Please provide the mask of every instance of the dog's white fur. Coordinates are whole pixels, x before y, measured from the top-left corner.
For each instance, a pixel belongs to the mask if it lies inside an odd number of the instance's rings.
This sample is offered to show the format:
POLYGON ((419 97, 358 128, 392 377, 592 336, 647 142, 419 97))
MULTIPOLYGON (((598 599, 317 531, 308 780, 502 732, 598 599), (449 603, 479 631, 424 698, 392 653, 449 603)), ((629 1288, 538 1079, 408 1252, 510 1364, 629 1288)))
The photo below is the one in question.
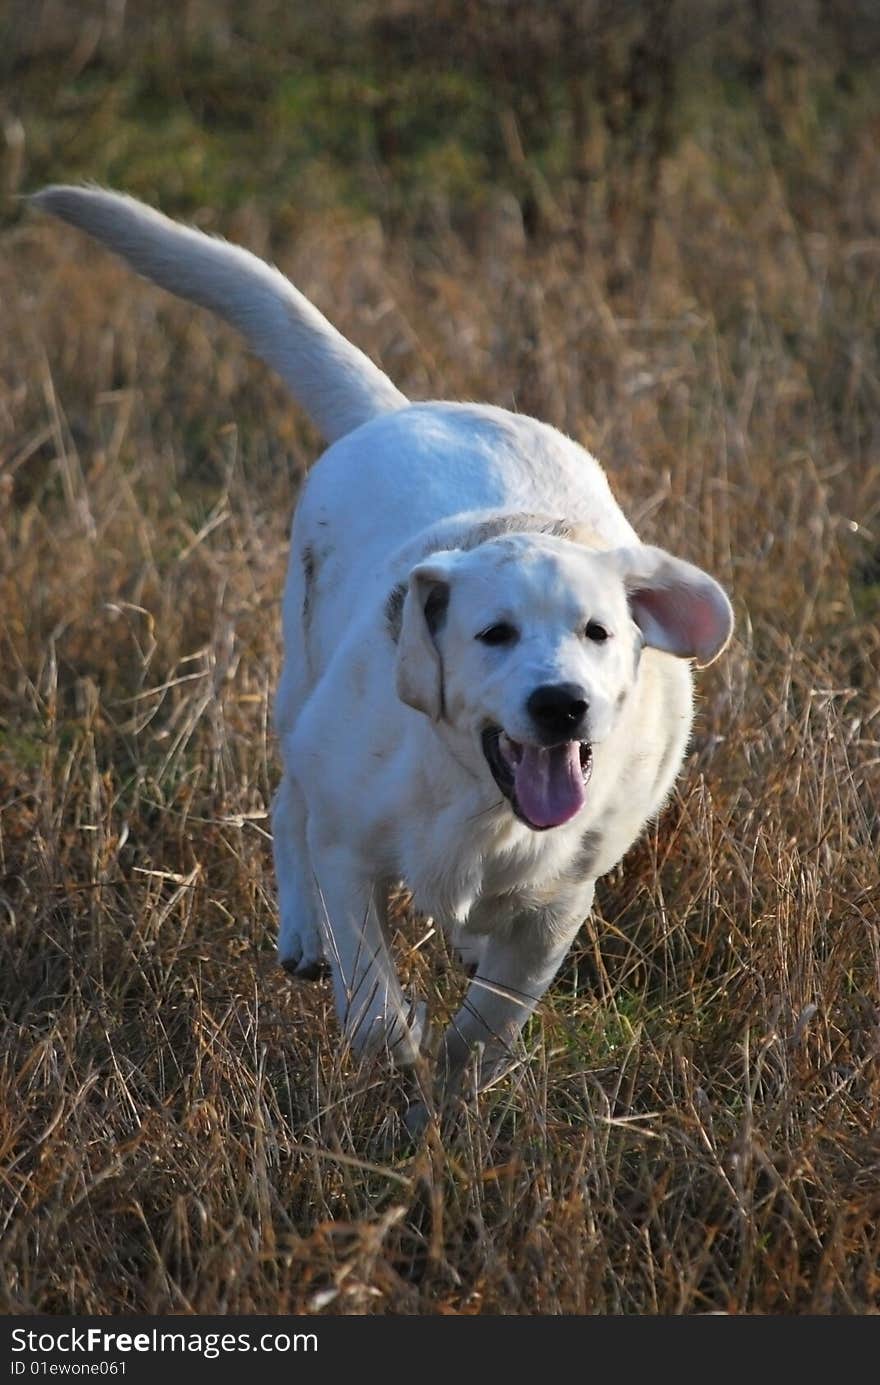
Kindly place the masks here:
MULTIPOLYGON (((96 189, 57 187, 37 195, 36 205, 88 231, 159 285, 212 309, 233 323, 278 372, 332 444, 308 476, 296 511, 284 607, 285 665, 276 703, 284 770, 273 818, 281 920, 278 953, 288 969, 311 975, 325 956, 332 968, 337 1006, 345 1032, 358 1052, 386 1046, 404 1064, 416 1059, 422 1038, 420 1014, 403 994, 389 954, 383 916, 387 885, 403 879, 420 909, 440 922, 477 973, 443 1041, 443 1079, 454 1084, 474 1047, 481 1051, 484 1081, 508 1061, 512 1043, 556 972, 592 903, 595 880, 614 866, 665 801, 681 765, 692 721, 691 658, 707 664, 725 647, 733 624, 729 602, 713 578, 659 549, 643 546, 613 498, 601 467, 580 445, 538 421, 484 405, 409 402, 363 354, 344 339, 282 275, 244 250, 184 227, 127 197, 96 189), (527 705, 534 689, 563 686, 581 690, 593 769, 580 809, 550 830, 533 830, 498 788, 483 745, 487 727, 506 734, 506 754, 546 767, 555 752, 532 749, 541 739, 527 705), (500 625, 508 628, 496 644, 479 638, 500 625)), ((542 805, 567 795, 563 815, 577 807, 579 790, 563 785, 558 767, 545 782, 523 776, 542 805)))

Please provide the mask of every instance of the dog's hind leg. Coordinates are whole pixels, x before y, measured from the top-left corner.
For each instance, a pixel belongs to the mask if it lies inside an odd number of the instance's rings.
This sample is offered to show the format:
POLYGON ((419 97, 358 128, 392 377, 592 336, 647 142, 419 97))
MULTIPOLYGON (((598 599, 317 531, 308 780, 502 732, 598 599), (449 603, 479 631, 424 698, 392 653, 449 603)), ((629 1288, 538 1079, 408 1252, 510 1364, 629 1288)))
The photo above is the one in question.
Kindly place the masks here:
POLYGON ((322 941, 320 901, 309 856, 306 832, 306 808, 301 791, 293 778, 285 772, 274 802, 272 815, 274 859, 279 893, 278 959, 285 970, 300 977, 314 979, 321 969, 325 954, 322 941))
POLYGON ((309 691, 309 610, 314 597, 315 565, 311 547, 297 543, 297 514, 293 523, 292 547, 284 598, 284 637, 285 657, 275 703, 275 720, 285 770, 272 808, 273 844, 279 899, 278 957, 282 966, 292 975, 313 980, 320 972, 325 956, 322 940, 320 902, 307 842, 307 809, 303 793, 289 767, 289 744, 309 691))

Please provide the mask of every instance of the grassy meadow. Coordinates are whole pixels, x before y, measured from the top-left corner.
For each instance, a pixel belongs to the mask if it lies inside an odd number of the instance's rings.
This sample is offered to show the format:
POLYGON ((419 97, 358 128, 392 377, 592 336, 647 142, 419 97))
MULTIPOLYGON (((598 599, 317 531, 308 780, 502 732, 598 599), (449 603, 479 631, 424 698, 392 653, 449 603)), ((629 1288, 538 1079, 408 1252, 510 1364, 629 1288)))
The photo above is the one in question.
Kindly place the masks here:
MULTIPOLYGON (((332 0, 320 9, 287 0, 151 0, 9 0, 0 19, 0 1313, 874 1313, 880 1310, 880 185, 880 20, 863 0, 819 4, 480 0, 332 0), (277 382, 211 317, 150 288, 81 236, 28 212, 21 197, 47 180, 115 185, 271 258, 411 396, 484 399, 546 418, 595 451, 642 536, 710 569, 734 595, 738 629, 731 650, 699 679, 699 711, 686 767, 668 809, 597 892, 597 906, 523 1040, 521 1065, 491 1092, 465 1102, 455 1134, 411 1144, 400 1124, 404 1088, 384 1066, 358 1066, 342 1051, 328 982, 293 982, 277 967, 269 810, 278 770, 271 719, 288 526, 299 483, 322 444, 277 382)), ((439 938, 399 897, 393 915, 400 970, 440 1019, 455 1007, 463 981, 439 938)))

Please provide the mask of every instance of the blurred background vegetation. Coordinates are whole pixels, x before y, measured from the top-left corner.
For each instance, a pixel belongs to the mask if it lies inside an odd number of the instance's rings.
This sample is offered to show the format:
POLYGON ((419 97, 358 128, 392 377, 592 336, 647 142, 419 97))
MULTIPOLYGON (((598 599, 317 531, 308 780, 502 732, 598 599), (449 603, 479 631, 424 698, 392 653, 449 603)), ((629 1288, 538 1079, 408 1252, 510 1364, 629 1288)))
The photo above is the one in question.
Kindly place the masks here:
POLYGON ((819 229, 837 210, 837 154, 855 134, 876 135, 876 64, 880 55, 880 9, 870 0, 510 0, 334 0, 320 7, 292 0, 147 0, 8 0, 0 17, 2 112, 7 145, 3 184, 8 197, 58 176, 99 180, 161 203, 173 214, 234 210, 253 198, 285 220, 311 209, 347 208, 376 216, 405 235, 420 227, 447 227, 466 234, 495 189, 515 197, 530 237, 571 231, 586 247, 620 235, 626 206, 636 200, 642 216, 635 241, 613 255, 615 271, 646 267, 665 158, 695 143, 722 181, 752 171, 756 195, 772 164, 804 229, 819 229))
MULTIPOLYGON (((323 6, 268 0, 242 6, 227 0, 8 0, 0 18, 0 115, 5 136, 0 211, 6 223, 22 215, 18 194, 53 180, 92 180, 129 191, 175 214, 246 240, 259 253, 277 253, 310 224, 361 221, 403 246, 416 272, 449 268, 456 250, 494 243, 498 256, 551 247, 570 273, 581 261, 616 314, 692 306, 711 310, 722 331, 769 298, 784 329, 798 336, 811 317, 803 299, 842 237, 849 242, 841 292, 861 292, 869 239, 880 223, 878 60, 880 56, 880 7, 868 0, 544 0, 335 0, 323 6)), ((861 392, 846 396, 849 426, 862 436, 861 392)))

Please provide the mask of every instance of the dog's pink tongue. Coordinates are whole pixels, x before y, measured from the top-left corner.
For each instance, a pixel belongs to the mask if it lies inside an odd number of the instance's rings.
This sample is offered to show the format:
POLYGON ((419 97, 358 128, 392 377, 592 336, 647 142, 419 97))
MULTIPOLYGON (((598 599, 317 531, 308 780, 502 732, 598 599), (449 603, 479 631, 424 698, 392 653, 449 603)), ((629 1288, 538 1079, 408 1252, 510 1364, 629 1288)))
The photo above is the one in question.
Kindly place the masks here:
POLYGON ((543 828, 555 827, 571 819, 583 806, 585 799, 585 788, 580 759, 580 747, 578 742, 570 742, 550 749, 524 745, 521 757, 515 768, 515 793, 520 810, 533 826, 543 828))

